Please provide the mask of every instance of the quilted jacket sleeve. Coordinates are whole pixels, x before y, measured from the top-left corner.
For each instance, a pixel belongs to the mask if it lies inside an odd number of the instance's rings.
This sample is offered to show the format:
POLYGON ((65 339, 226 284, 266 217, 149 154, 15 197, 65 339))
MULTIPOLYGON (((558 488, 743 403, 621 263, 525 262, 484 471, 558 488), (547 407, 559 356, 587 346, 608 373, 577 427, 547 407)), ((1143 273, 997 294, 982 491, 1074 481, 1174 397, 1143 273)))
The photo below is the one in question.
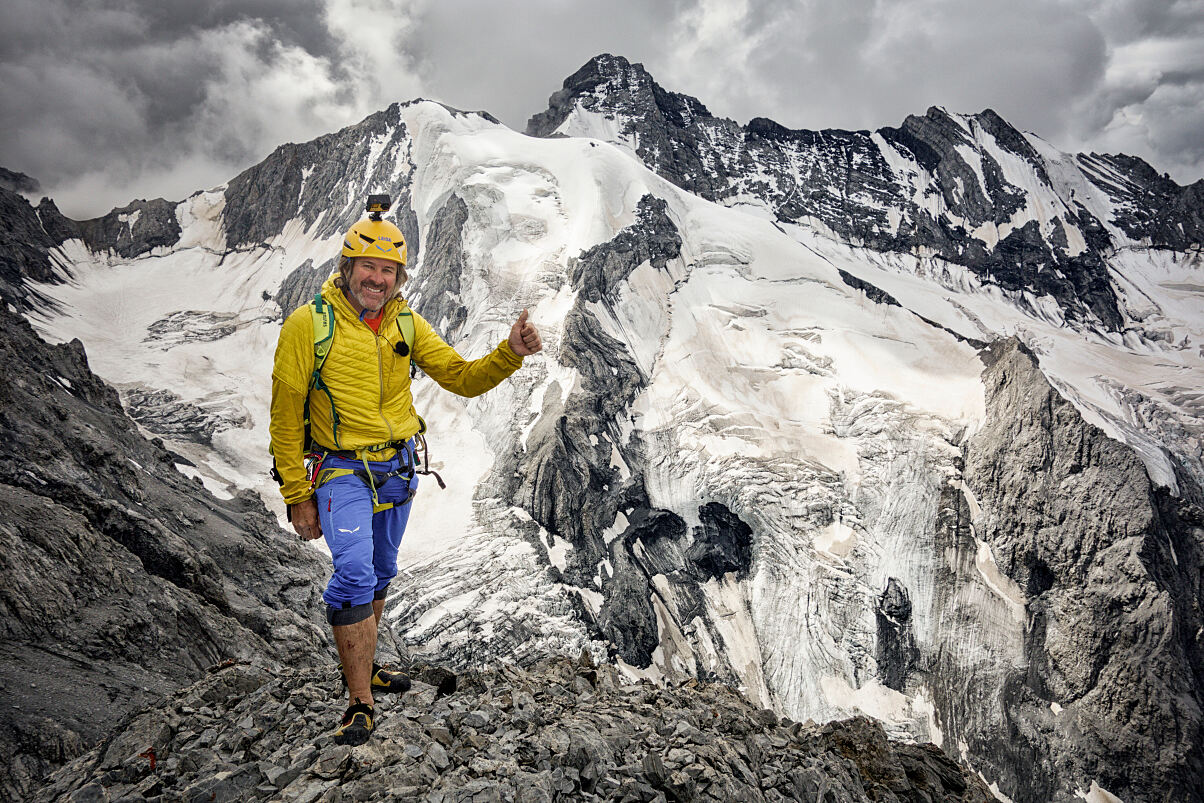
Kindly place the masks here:
POLYGON ((312 321, 307 306, 303 306, 289 316, 282 328, 276 351, 272 376, 272 392, 269 431, 271 439, 270 451, 283 481, 281 492, 287 504, 294 504, 312 496, 304 466, 304 406, 313 365, 312 321))
POLYGON ((430 325, 418 314, 414 312, 415 330, 414 360, 423 371, 445 389, 464 397, 475 397, 495 387, 521 367, 523 359, 514 353, 505 339, 493 351, 481 358, 470 361, 464 359, 436 333, 430 325))

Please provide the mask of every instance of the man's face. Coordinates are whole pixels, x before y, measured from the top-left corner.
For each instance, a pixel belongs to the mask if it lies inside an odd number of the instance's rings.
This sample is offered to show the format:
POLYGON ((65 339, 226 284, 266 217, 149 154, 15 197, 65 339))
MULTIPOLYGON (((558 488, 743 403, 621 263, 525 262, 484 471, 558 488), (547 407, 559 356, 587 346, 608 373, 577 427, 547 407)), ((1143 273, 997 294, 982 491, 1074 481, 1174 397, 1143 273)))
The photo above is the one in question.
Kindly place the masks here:
POLYGON ((348 295, 359 312, 366 310, 372 313, 379 312, 387 300, 392 297, 398 286, 398 263, 384 259, 372 257, 358 257, 353 260, 348 283, 348 295))

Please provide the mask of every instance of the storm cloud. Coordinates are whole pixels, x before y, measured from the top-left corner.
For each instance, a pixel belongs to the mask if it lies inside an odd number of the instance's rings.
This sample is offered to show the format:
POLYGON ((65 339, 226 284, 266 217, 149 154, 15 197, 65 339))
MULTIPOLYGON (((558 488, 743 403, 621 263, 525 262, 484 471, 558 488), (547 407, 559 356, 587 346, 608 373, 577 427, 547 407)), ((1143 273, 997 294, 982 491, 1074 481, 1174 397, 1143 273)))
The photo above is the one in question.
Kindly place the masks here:
POLYGON ((572 4, 557 0, 520 3, 471 0, 261 0, 199 4, 180 0, 102 0, 84 5, 72 0, 7 0, 0 29, 0 165, 33 175, 69 215, 87 218, 138 197, 179 198, 227 180, 284 142, 305 140, 356 121, 392 102, 427 96, 464 109, 485 109, 519 131, 567 76, 596 54, 609 51, 643 63, 665 88, 695 95, 715 113, 742 121, 765 115, 791 127, 872 129, 897 123, 934 105, 969 113, 989 108, 1065 150, 1122 151, 1143 157, 1184 184, 1204 177, 1204 5, 1195 0, 1016 0, 1009 4, 940 0, 845 0, 839 3, 790 0, 675 0, 659 3, 572 4))

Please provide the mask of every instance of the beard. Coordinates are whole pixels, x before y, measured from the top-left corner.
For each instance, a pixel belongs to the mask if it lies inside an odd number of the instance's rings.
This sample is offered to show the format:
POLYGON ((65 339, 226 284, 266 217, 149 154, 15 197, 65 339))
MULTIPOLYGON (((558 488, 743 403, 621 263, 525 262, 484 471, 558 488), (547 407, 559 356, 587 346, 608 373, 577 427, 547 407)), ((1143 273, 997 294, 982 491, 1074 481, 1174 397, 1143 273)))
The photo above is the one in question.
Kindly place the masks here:
POLYGON ((393 294, 394 287, 388 284, 380 283, 370 280, 361 280, 361 281, 349 283, 348 292, 361 308, 375 314, 380 311, 388 300, 393 294))

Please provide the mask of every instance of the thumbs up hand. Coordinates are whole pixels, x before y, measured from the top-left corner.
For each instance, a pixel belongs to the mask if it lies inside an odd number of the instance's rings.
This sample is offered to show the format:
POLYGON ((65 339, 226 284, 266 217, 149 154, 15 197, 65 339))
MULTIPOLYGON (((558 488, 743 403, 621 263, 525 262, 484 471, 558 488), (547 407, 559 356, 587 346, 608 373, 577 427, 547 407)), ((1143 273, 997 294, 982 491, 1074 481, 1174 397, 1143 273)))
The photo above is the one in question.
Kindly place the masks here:
POLYGON ((515 354, 521 357, 533 355, 542 349, 542 344, 540 336, 535 326, 528 322, 528 310, 524 308, 511 328, 508 343, 515 354))

